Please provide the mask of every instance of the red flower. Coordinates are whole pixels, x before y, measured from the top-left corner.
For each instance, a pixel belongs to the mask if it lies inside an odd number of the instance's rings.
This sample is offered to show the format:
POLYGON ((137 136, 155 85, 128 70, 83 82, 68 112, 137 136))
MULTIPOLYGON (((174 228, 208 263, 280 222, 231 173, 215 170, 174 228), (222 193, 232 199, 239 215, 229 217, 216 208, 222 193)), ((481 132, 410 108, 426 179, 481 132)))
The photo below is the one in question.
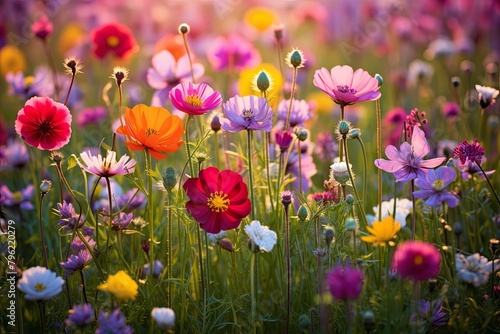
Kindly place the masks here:
POLYGON ((216 167, 209 167, 200 171, 199 177, 188 179, 183 186, 190 199, 186 204, 187 210, 206 232, 215 234, 223 230, 233 229, 238 227, 242 219, 250 213, 251 209, 251 203, 248 197, 248 192, 246 184, 244 183, 240 174, 230 170, 224 170, 220 172, 216 167))
POLYGON ((27 101, 24 107, 19 111, 15 124, 15 130, 27 144, 42 150, 58 150, 69 142, 71 134, 71 123, 72 117, 68 108, 64 105, 54 101, 50 98, 46 97, 33 97, 27 101))
POLYGON ((99 59, 103 59, 107 53, 114 52, 119 58, 124 59, 131 55, 134 52, 138 51, 139 47, 131 31, 127 27, 117 23, 110 23, 95 29, 91 32, 91 38, 93 42, 93 52, 99 59))

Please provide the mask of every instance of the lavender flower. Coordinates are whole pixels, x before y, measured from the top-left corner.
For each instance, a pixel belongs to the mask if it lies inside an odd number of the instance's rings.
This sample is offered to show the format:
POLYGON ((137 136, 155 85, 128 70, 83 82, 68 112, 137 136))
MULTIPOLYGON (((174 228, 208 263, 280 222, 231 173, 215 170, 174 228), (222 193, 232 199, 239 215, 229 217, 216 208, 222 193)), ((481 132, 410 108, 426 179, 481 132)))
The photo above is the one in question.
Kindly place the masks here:
POLYGON ((415 185, 421 190, 414 191, 413 194, 416 198, 426 199, 425 204, 432 207, 440 206, 444 202, 451 208, 458 206, 459 200, 452 192, 446 189, 450 183, 454 181, 456 177, 456 171, 453 167, 442 166, 434 170, 430 170, 422 177, 418 177, 415 182, 415 185))
POLYGON ((446 326, 448 321, 448 314, 444 311, 442 306, 443 300, 439 299, 432 302, 425 300, 420 300, 418 305, 419 307, 419 311, 418 315, 413 312, 410 318, 410 322, 415 322, 418 318, 422 318, 428 321, 431 325, 436 326, 446 326), (433 308, 431 310, 431 303, 433 308))
MULTIPOLYGON (((299 100, 293 99, 292 108, 290 114, 290 127, 294 127, 300 125, 301 125, 312 117, 309 104, 304 100, 299 100)), ((278 119, 281 121, 286 122, 288 115, 288 111, 290 103, 290 100, 282 100, 278 105, 277 109, 278 119)))
MULTIPOLYGON (((71 243, 71 247, 73 251, 78 252, 82 250, 86 250, 87 249, 85 245, 81 239, 77 236, 75 236, 75 237, 71 243)), ((91 249, 92 248, 96 245, 96 242, 91 238, 92 237, 88 235, 84 237, 86 242, 87 242, 91 249)))
POLYGON ((93 227, 88 227, 84 226, 85 220, 84 216, 77 214, 72 204, 65 201, 64 200, 62 204, 57 202, 57 208, 56 213, 60 215, 60 220, 58 226, 64 230, 73 230, 76 223, 78 228, 82 228, 82 233, 85 235, 92 235, 94 231, 93 227))
POLYGON ((65 270, 65 275, 66 277, 71 275, 76 271, 80 271, 84 269, 84 268, 92 258, 92 257, 88 250, 81 250, 75 256, 74 254, 69 257, 66 262, 60 262, 61 267, 63 267, 66 271, 65 270))
MULTIPOLYGON (((460 162, 455 159, 454 158, 454 162, 457 167, 461 173, 462 177, 464 180, 468 180, 472 178, 474 174, 478 174, 481 178, 485 179, 485 177, 477 164, 469 160, 466 160, 465 164, 461 164, 460 162)), ((496 170, 491 170, 483 172, 488 176, 492 175, 496 170)), ((481 160, 481 165, 484 160, 484 156, 481 160)))
POLYGON ((67 326, 72 327, 82 328, 90 324, 94 321, 94 312, 92 306, 89 304, 85 304, 81 305, 73 305, 73 309, 69 310, 69 315, 65 322, 67 326))
POLYGON ((35 71, 34 75, 25 77, 22 72, 12 73, 8 73, 5 78, 10 85, 9 94, 19 96, 22 100, 27 100, 35 96, 48 97, 54 94, 54 87, 49 69, 45 67, 40 67, 35 71))
POLYGON ((314 153, 319 159, 322 162, 332 161, 336 157, 336 153, 338 149, 338 145, 336 141, 333 140, 333 136, 328 131, 323 133, 318 133, 316 137, 315 147, 314 148, 314 153))
POLYGON ((1 183, 0 188, 0 204, 9 207, 19 207, 23 210, 33 210, 34 207, 30 200, 34 193, 34 185, 29 185, 23 189, 19 191, 11 192, 7 186, 1 183))
POLYGON ((105 334, 109 333, 120 334, 132 334, 133 330, 131 327, 126 325, 126 319, 122 313, 119 309, 115 309, 115 310, 108 313, 102 310, 100 310, 98 317, 99 326, 94 333, 99 334, 105 334))
MULTIPOLYGON (((131 222, 133 218, 133 214, 132 213, 128 213, 120 212, 119 214, 114 216, 112 221, 111 224, 111 228, 116 231, 122 230, 126 228, 131 222)), ((107 216, 103 219, 105 223, 107 223, 109 218, 107 216)))
MULTIPOLYGON (((164 267, 163 263, 159 260, 155 260, 153 268, 153 276, 157 277, 163 272, 164 268, 164 267)), ((146 263, 143 267, 143 275, 147 277, 148 276, 150 275, 150 263, 146 263)))
POLYGON ((238 132, 244 130, 263 130, 270 133, 272 126, 272 111, 268 104, 266 99, 251 95, 242 97, 236 96, 229 99, 223 106, 224 117, 220 119, 222 129, 231 132, 238 132))
POLYGON ((469 161, 474 162, 480 166, 484 155, 484 149, 478 142, 476 138, 473 143, 469 144, 466 140, 462 141, 454 150, 453 158, 459 157, 460 161, 462 165, 469 161))
POLYGON ((137 192, 137 188, 133 188, 122 195, 118 197, 117 201, 120 208, 124 208, 126 204, 129 210, 132 210, 141 208, 141 209, 145 207, 146 203, 146 198, 143 192, 137 192))
POLYGON ((26 146, 22 141, 15 139, 10 139, 7 141, 7 145, 0 147, 0 171, 4 169, 10 170, 16 168, 21 168, 25 166, 30 160, 30 156, 26 146))

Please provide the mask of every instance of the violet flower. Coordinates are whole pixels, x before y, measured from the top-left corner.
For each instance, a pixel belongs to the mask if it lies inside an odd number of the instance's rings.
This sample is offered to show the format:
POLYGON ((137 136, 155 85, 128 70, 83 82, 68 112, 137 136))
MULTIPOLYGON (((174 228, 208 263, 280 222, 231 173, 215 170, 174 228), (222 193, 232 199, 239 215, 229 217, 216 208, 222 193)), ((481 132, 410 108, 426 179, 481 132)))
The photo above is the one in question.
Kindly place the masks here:
POLYGON ((215 71, 219 71, 229 69, 229 70, 240 71, 247 68, 252 68, 260 63, 260 56, 258 52, 250 42, 236 34, 230 34, 227 38, 221 37, 216 38, 211 45, 207 53, 207 58, 215 71))
POLYGON ((88 125, 97 125, 103 120, 107 117, 108 113, 104 107, 100 106, 85 108, 78 113, 76 121, 78 127, 81 129, 88 125))
POLYGON ((71 255, 68 258, 66 262, 60 262, 61 267, 63 267, 66 271, 65 270, 65 275, 66 277, 72 275, 74 272, 83 270, 84 268, 92 258, 92 257, 89 251, 85 249, 86 250, 81 250, 75 255, 76 254, 71 255))
POLYGON ((34 185, 29 185, 23 189, 19 191, 11 192, 9 188, 6 185, 2 184, 0 186, 0 204, 9 207, 18 207, 22 210, 33 210, 34 207, 30 200, 34 193, 34 185))
MULTIPOLYGON (((300 125, 301 125, 312 117, 309 104, 304 100, 299 100, 293 99, 292 107, 290 113, 290 127, 294 127, 300 125)), ((286 122, 288 115, 288 111, 290 103, 290 100, 282 100, 278 105, 277 109, 278 119, 281 121, 286 122)))
POLYGON ((85 220, 84 216, 77 214, 72 204, 65 201, 64 200, 62 204, 57 202, 57 210, 55 210, 55 213, 60 215, 60 220, 57 226, 63 229, 61 230, 73 230, 76 223, 78 228, 82 228, 82 234, 88 236, 93 235, 94 229, 91 227, 84 226, 85 220), (80 218, 78 222, 79 216, 80 218))
POLYGON ((459 205, 459 198, 447 189, 448 185, 456 179, 456 171, 453 167, 442 166, 434 170, 430 170, 422 177, 418 177, 415 182, 415 185, 421 190, 414 191, 413 194, 415 198, 426 199, 425 204, 432 207, 436 207, 441 205, 444 201, 451 209, 459 205))
POLYGON ((385 171, 393 174, 396 178, 396 182, 407 182, 418 177, 425 177, 426 172, 423 168, 435 168, 445 161, 445 158, 435 158, 427 160, 422 159, 429 153, 430 149, 429 145, 422 130, 418 126, 414 126, 413 131, 413 135, 411 141, 411 145, 406 142, 401 143, 399 151, 396 147, 391 145, 387 146, 385 151, 386 155, 390 160, 380 159, 375 159, 375 165, 379 168, 385 171))
POLYGON ((82 305, 73 305, 73 309, 69 310, 69 315, 65 322, 66 326, 73 327, 82 328, 92 323, 95 320, 93 308, 90 304, 84 304, 82 305))
POLYGON ((190 115, 202 115, 218 107, 222 101, 221 95, 219 92, 215 91, 208 85, 203 83, 201 84, 195 84, 191 82, 184 82, 175 86, 169 93, 169 97, 174 107, 183 112, 190 115))
POLYGON ((54 91, 54 87, 49 69, 45 67, 40 67, 35 71, 33 76, 24 76, 22 72, 12 73, 7 73, 5 79, 10 85, 8 93, 19 97, 24 100, 27 100, 35 96, 46 97, 53 95, 54 91))
POLYGON ((224 117, 220 118, 222 129, 231 132, 238 132, 244 130, 263 130, 270 133, 272 126, 272 119, 273 113, 265 98, 260 98, 256 96, 250 95, 245 97, 235 96, 229 99, 223 106, 224 117))
POLYGON ((100 310, 98 317, 99 326, 94 333, 98 334, 114 333, 127 334, 133 334, 133 329, 126 324, 126 319, 120 309, 116 309, 108 313, 102 310, 100 310))
POLYGON ((22 168, 28 163, 30 159, 30 155, 28 151, 27 147, 23 141, 16 139, 9 138, 6 146, 0 146, 0 171, 4 169, 8 169, 9 170, 17 168, 22 168))
POLYGON ((146 204, 146 196, 140 191, 136 191, 138 190, 137 188, 133 188, 122 195, 118 197, 117 202, 119 208, 123 208, 127 205, 128 210, 140 209, 144 208, 146 204))
POLYGON ((427 321, 434 326, 446 326, 448 322, 448 314, 444 311, 442 305, 443 301, 442 299, 438 299, 431 302, 424 300, 420 300, 418 305, 419 307, 419 311, 418 316, 416 313, 412 313, 410 320, 412 322, 416 321, 418 318, 422 318, 427 321), (433 308, 431 310, 431 303, 433 308))

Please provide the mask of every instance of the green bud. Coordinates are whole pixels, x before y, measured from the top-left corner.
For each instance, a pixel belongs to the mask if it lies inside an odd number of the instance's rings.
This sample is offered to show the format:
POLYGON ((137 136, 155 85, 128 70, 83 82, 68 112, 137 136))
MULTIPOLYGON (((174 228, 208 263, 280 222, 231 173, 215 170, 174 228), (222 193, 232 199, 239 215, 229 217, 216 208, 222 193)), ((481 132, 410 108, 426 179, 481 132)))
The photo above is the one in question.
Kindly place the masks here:
POLYGON ((375 315, 373 311, 371 310, 365 310, 367 311, 363 312, 362 319, 363 317, 363 322, 365 329, 368 333, 374 328, 375 324, 375 315))
POLYGON ((374 76, 377 81, 378 81, 378 85, 379 87, 382 86, 384 81, 382 76, 381 75, 377 73, 378 74, 374 74, 376 75, 374 76))
POLYGON ((347 231, 352 231, 356 230, 357 226, 356 220, 352 218, 347 218, 345 223, 345 227, 347 231))
POLYGON ((306 130, 302 128, 296 128, 295 131, 294 131, 297 137, 300 141, 304 141, 308 138, 308 134, 307 130, 306 130))
POLYGON ((354 128, 350 130, 348 134, 348 137, 355 139, 359 138, 361 136, 361 132, 359 128, 354 128))
POLYGON ((334 238, 335 234, 333 229, 330 227, 326 227, 324 231, 324 235, 325 241, 327 245, 327 247, 329 247, 334 238))
POLYGON ((308 214, 307 209, 303 206, 301 205, 298 210, 297 215, 298 217, 301 221, 305 221, 308 216, 308 214))
POLYGON ((167 190, 172 190, 175 186, 177 182, 176 172, 174 168, 172 167, 167 167, 163 174, 162 173, 163 181, 164 185, 167 190))
POLYGON ((354 198, 352 194, 348 194, 346 197, 346 202, 351 205, 354 203, 354 198))
POLYGON ((256 85, 259 91, 263 92, 267 91, 270 87, 271 83, 270 79, 268 75, 265 71, 260 71, 260 72, 257 77, 256 81, 256 85))
POLYGON ((43 179, 41 184, 40 186, 40 190, 42 194, 46 194, 47 193, 51 190, 52 186, 52 184, 50 180, 43 179))
POLYGON ((338 125, 338 130, 341 135, 345 136, 349 133, 350 127, 349 128, 349 123, 345 121, 340 121, 338 125))
POLYGON ((302 65, 302 58, 301 53, 297 50, 296 50, 292 52, 290 56, 290 62, 294 67, 298 67, 302 65))
POLYGON ((309 328, 311 324, 311 321, 308 315, 305 314, 301 314, 299 318, 299 324, 300 328, 304 331, 309 331, 309 328))

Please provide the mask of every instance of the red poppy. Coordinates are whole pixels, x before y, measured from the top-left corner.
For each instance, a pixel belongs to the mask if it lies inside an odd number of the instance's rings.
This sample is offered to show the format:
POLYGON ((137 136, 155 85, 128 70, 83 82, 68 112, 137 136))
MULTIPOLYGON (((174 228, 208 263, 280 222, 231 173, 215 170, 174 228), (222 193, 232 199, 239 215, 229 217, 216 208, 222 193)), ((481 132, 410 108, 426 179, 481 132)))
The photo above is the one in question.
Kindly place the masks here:
POLYGON ((248 197, 248 190, 240 174, 230 170, 224 170, 220 172, 216 167, 209 167, 200 171, 199 177, 188 179, 183 186, 190 199, 186 204, 187 210, 206 232, 215 234, 223 230, 233 229, 238 227, 242 219, 250 213, 251 209, 251 203, 248 197))
POLYGON ((131 55, 133 53, 138 51, 139 47, 134 37, 128 27, 117 23, 109 23, 94 29, 91 33, 91 39, 93 42, 93 52, 99 59, 103 59, 107 54, 112 52, 116 54, 119 58, 124 59, 131 55))

